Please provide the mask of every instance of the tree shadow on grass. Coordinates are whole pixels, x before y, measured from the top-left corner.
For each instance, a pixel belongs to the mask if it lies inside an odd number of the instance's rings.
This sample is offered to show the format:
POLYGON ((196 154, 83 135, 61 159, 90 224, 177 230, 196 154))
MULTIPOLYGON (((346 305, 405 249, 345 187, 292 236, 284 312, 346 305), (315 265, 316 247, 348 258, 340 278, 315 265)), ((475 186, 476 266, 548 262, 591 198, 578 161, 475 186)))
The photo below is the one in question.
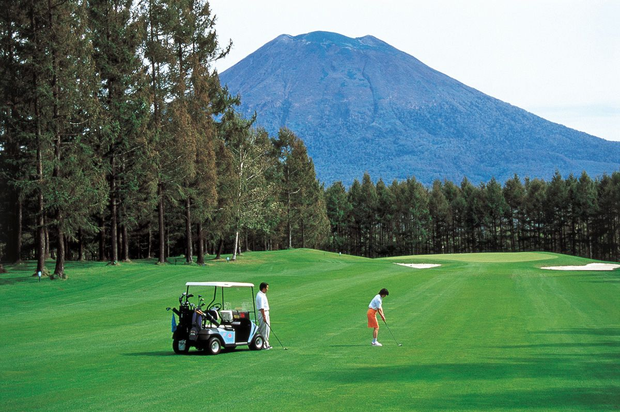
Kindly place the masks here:
POLYGON ((582 282, 597 283, 620 283, 620 272, 607 272, 588 275, 586 279, 582 282))
MULTIPOLYGON (((39 283, 39 281, 37 277, 31 276, 27 276, 29 277, 20 277, 4 278, 0 277, 0 286, 10 285, 14 285, 20 283, 39 283)), ((47 276, 42 281, 48 280, 47 276)))
POLYGON ((562 273, 554 275, 549 275, 546 277, 559 278, 574 278, 577 282, 598 283, 620 283, 620 270, 615 270, 613 271, 587 272, 583 272, 579 271, 576 273, 562 273))
POLYGON ((617 410, 620 406, 620 387, 607 386, 596 388, 581 387, 520 390, 514 390, 496 393, 472 393, 446 396, 439 399, 434 399, 430 402, 431 408, 438 409, 475 410, 504 409, 521 409, 526 408, 531 409, 572 410, 576 409, 583 410, 617 410))
POLYGON ((405 398, 402 407, 415 409, 463 410, 517 409, 526 408, 560 410, 574 408, 585 410, 617 409, 620 405, 620 387, 608 383, 604 386, 595 386, 602 380, 609 382, 620 379, 620 373, 615 363, 609 363, 604 369, 599 362, 571 360, 559 356, 555 357, 524 358, 501 362, 495 358, 486 363, 454 363, 416 364, 388 367, 358 367, 320 375, 317 379, 330 380, 339 385, 372 384, 378 382, 384 382, 395 388, 402 388, 405 397, 411 396, 411 406, 405 398), (421 385, 435 386, 441 385, 447 389, 439 396, 427 397, 422 393, 412 393, 409 388, 419 388, 421 385), (530 389, 509 390, 501 391, 496 389, 527 381, 532 383, 530 389), (592 380, 593 387, 587 387, 588 380, 592 380), (563 387, 558 388, 558 380, 563 387))
POLYGON ((562 329, 543 331, 531 332, 537 334, 562 335, 582 335, 603 336, 607 336, 616 337, 620 338, 620 327, 601 327, 599 328, 578 328, 562 329))
POLYGON ((589 342, 544 342, 525 345, 494 346, 492 354, 497 354, 497 349, 505 349, 506 356, 479 358, 477 362, 416 364, 414 359, 407 365, 360 366, 321 374, 317 379, 328 380, 341 385, 372 384, 376 382, 383 382, 394 388, 402 388, 404 400, 401 406, 406 409, 469 410, 514 409, 537 409, 560 410, 568 409, 589 410, 616 410, 620 408, 620 348, 620 342, 613 339, 620 336, 620 328, 607 327, 603 328, 578 328, 533 332, 543 335, 571 335, 591 337, 589 342), (438 385, 446 389, 441 394, 430 397, 421 392, 412 392, 412 388, 434 387, 438 385))

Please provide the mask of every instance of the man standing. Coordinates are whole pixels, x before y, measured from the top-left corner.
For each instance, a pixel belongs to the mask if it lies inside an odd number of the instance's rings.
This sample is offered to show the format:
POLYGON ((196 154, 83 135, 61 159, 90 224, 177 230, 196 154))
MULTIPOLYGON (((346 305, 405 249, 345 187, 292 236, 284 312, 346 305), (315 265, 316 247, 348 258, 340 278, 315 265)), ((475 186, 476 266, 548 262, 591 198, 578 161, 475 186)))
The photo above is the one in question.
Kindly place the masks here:
POLYGON ((269 288, 269 283, 262 282, 259 287, 259 291, 256 296, 256 307, 258 310, 258 319, 259 325, 258 330, 260 334, 264 339, 264 349, 268 350, 272 348, 269 343, 270 322, 269 311, 269 305, 268 300, 266 294, 269 288))
POLYGON ((373 339, 370 345, 377 346, 382 346, 382 344, 377 341, 379 326, 376 316, 377 311, 385 323, 386 319, 383 312, 382 305, 382 299, 389 295, 388 289, 383 288, 372 300, 369 305, 369 308, 367 312, 368 323, 368 327, 373 329, 373 339))

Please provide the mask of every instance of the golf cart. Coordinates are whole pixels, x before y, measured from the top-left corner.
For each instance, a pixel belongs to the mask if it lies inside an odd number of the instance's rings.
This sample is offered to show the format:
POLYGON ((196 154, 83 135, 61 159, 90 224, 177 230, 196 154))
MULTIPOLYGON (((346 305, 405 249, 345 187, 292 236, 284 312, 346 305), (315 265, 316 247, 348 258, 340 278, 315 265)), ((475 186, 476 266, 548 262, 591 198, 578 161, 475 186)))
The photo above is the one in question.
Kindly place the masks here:
POLYGON ((219 353, 223 349, 233 349, 240 345, 248 345, 251 350, 259 350, 263 348, 264 339, 258 332, 258 328, 256 324, 256 311, 254 301, 254 285, 250 283, 226 282, 186 282, 186 290, 179 298, 179 309, 173 308, 173 312, 180 318, 177 325, 173 318, 173 349, 176 354, 187 354, 191 346, 214 355, 219 353), (196 288, 213 288, 213 296, 211 302, 206 304, 202 295, 198 295, 198 303, 189 302, 194 296, 190 291, 190 286, 194 292, 196 288), (224 298, 244 301, 238 306, 234 307, 224 298), (248 295, 252 305, 247 301, 248 295), (245 290, 244 296, 240 295, 245 290))

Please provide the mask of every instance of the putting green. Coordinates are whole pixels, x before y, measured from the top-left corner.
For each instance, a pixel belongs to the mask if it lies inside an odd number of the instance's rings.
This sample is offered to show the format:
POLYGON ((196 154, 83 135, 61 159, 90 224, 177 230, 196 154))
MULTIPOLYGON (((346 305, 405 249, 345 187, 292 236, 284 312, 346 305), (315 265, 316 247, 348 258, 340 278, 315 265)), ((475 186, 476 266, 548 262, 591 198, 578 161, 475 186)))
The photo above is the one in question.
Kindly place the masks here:
POLYGON ((245 253, 238 262, 209 262, 205 267, 177 265, 156 266, 152 261, 141 261, 114 267, 98 263, 67 263, 68 281, 35 280, 32 265, 8 267, 9 273, 0 275, 0 402, 3 411, 43 410, 47 411, 96 410, 168 411, 188 409, 273 411, 382 410, 559 411, 616 410, 620 409, 620 272, 554 272, 539 269, 552 259, 554 265, 580 265, 590 260, 546 253, 419 256, 372 260, 311 250, 245 253), (244 349, 209 357, 192 350, 188 356, 172 354, 169 313, 165 306, 174 306, 187 281, 222 281, 269 282, 272 327, 288 350, 284 351, 272 334, 273 350, 256 352, 244 349), (382 286, 391 291, 383 304, 393 337, 382 324, 379 337, 384 347, 370 347, 371 330, 366 327, 365 311, 369 302, 382 286), (441 267, 421 271, 400 266, 394 262, 442 263, 441 267))
POLYGON ((448 261, 474 263, 502 263, 529 262, 545 260, 554 260, 559 256, 551 253, 533 252, 517 252, 515 253, 486 253, 464 254, 434 255, 421 255, 385 258, 386 260, 395 261, 409 261, 414 262, 428 261, 433 262, 448 261))

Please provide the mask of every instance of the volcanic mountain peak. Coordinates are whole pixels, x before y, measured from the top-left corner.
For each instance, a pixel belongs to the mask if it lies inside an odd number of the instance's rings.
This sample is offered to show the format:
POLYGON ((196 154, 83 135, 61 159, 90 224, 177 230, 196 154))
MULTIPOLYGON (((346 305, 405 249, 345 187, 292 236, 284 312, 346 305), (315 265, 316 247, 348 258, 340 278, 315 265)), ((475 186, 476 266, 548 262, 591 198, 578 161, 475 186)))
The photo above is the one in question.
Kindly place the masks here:
POLYGON ((330 32, 315 32, 296 36, 281 35, 220 75, 221 81, 242 97, 241 112, 249 116, 257 112, 257 123, 273 134, 286 125, 304 140, 315 163, 319 178, 328 183, 338 180, 350 183, 368 171, 373 178, 402 179, 414 176, 426 184, 438 178, 459 182, 464 176, 473 181, 488 181, 492 176, 502 181, 513 176, 550 178, 557 169, 563 174, 587 172, 594 177, 617 170, 620 165, 620 143, 606 141, 553 123, 473 89, 425 65, 413 57, 372 36, 353 38, 330 32))

